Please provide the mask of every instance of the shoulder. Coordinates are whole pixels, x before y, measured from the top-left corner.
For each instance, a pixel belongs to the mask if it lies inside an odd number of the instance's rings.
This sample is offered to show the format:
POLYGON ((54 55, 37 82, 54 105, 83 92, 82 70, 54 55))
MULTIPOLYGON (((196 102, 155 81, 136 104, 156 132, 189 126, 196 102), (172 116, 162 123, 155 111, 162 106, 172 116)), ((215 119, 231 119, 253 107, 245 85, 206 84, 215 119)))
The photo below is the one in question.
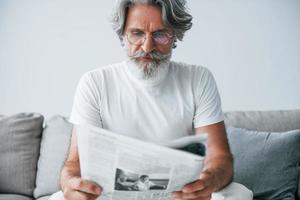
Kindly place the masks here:
POLYGON ((113 74, 118 72, 124 68, 125 64, 124 62, 119 62, 121 63, 116 63, 104 66, 99 67, 95 69, 89 71, 84 74, 83 77, 95 77, 107 74, 113 74))
POLYGON ((119 74, 119 73, 124 67, 124 62, 119 62, 121 63, 116 63, 104 66, 99 67, 95 69, 88 71, 83 74, 80 79, 80 82, 93 83, 98 83, 100 82, 107 77, 110 76, 119 74))
POLYGON ((178 62, 172 61, 170 67, 171 65, 171 70, 178 76, 186 78, 190 78, 193 81, 204 81, 208 79, 212 78, 212 74, 209 69, 201 65, 189 64, 181 62, 178 62))

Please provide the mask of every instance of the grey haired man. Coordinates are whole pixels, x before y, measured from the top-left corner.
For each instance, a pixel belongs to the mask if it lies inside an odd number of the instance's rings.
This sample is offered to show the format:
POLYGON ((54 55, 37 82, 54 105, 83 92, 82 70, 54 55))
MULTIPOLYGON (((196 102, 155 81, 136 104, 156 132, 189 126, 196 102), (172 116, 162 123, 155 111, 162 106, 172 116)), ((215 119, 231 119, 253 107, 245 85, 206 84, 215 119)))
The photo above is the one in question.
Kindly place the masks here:
POLYGON ((61 191, 53 195, 51 199, 65 199, 70 200, 95 199, 102 195, 101 183, 95 183, 81 178, 76 133, 76 125, 87 124, 100 127, 125 135, 153 142, 161 142, 193 134, 208 133, 207 155, 204 168, 199 174, 198 180, 185 186, 181 191, 175 191, 170 194, 170 198, 179 199, 208 200, 212 199, 241 200, 252 199, 252 192, 240 184, 232 183, 233 171, 233 161, 226 135, 220 97, 213 77, 209 70, 201 66, 184 64, 171 61, 172 50, 176 47, 178 40, 182 40, 186 31, 192 27, 192 17, 187 11, 185 0, 119 0, 112 20, 113 27, 120 39, 122 45, 126 50, 129 59, 123 62, 99 68, 85 73, 80 80, 76 92, 70 120, 74 125, 69 154, 61 173, 61 191))

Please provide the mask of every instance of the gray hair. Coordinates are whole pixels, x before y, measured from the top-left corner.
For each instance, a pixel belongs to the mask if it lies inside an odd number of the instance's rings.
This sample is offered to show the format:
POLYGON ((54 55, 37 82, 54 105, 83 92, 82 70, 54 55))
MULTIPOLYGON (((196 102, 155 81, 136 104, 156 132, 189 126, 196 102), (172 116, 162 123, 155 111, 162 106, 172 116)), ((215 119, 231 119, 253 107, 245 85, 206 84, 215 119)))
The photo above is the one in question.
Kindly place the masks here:
POLYGON ((117 6, 113 12, 112 23, 113 28, 116 32, 121 40, 122 42, 122 36, 123 36, 127 13, 129 7, 135 4, 139 3, 153 5, 161 7, 162 11, 162 17, 164 25, 171 28, 174 32, 175 38, 173 48, 177 47, 175 43, 177 40, 183 41, 182 40, 186 31, 192 27, 192 16, 188 12, 186 6, 186 0, 118 0, 117 6))

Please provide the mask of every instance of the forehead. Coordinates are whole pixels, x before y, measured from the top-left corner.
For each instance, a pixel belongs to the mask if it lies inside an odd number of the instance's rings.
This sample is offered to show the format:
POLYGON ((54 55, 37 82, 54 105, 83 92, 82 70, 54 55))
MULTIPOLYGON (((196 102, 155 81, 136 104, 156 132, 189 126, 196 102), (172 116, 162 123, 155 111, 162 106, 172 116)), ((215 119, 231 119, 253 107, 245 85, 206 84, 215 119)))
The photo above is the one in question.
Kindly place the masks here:
POLYGON ((126 21, 125 30, 132 29, 139 29, 150 32, 155 31, 160 29, 164 29, 166 28, 163 23, 161 11, 161 8, 157 6, 150 5, 144 4, 137 4, 130 6, 128 9, 126 21))

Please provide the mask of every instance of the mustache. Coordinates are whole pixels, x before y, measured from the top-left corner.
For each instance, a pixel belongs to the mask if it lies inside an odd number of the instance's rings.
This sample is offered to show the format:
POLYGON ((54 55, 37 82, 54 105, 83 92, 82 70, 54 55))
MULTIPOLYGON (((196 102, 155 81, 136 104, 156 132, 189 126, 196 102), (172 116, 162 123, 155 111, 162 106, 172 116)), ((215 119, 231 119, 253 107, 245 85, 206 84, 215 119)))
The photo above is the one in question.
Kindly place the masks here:
POLYGON ((145 57, 149 57, 155 61, 163 61, 169 59, 171 55, 171 52, 167 54, 162 54, 156 51, 151 52, 149 53, 145 53, 145 52, 141 50, 136 52, 133 54, 128 56, 132 59, 136 59, 145 57))

